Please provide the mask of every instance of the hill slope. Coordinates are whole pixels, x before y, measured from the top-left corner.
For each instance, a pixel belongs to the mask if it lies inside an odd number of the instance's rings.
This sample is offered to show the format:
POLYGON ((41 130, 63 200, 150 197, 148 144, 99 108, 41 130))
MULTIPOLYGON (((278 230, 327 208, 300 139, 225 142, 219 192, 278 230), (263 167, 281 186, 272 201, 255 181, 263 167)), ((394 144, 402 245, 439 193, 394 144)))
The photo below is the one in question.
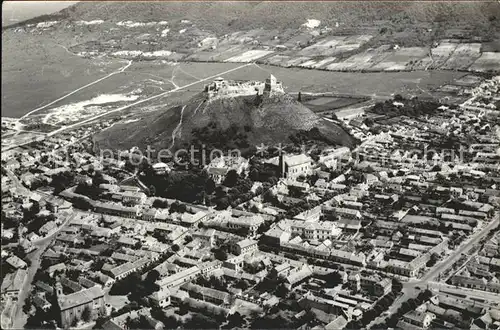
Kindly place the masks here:
POLYGON ((282 1, 264 2, 248 2, 242 1, 222 2, 213 1, 209 2, 163 2, 159 3, 151 2, 82 2, 62 11, 71 18, 77 20, 85 20, 100 19, 112 21, 128 20, 145 22, 167 20, 167 21, 188 20, 194 22, 201 28, 221 33, 258 28, 269 29, 276 29, 297 28, 308 19, 316 19, 329 26, 334 26, 337 22, 345 26, 377 25, 377 21, 389 21, 400 24, 441 22, 451 26, 462 25, 476 26, 483 25, 492 25, 496 17, 496 22, 500 21, 500 3, 493 1, 488 2, 480 1, 463 2, 459 1, 418 1, 388 2, 371 1, 361 2, 354 1, 336 2, 288 2, 282 1))
POLYGON ((257 96, 241 96, 207 101, 201 93, 184 106, 174 107, 160 113, 146 117, 139 121, 122 125, 116 125, 94 137, 100 148, 127 149, 136 146, 142 149, 149 145, 157 149, 186 147, 192 144, 197 145, 203 144, 222 149, 229 149, 238 148, 245 149, 261 144, 274 144, 290 142, 289 136, 300 131, 308 131, 316 127, 330 143, 351 146, 355 143, 354 139, 341 128, 335 124, 320 117, 288 95, 270 98, 264 98, 257 96))

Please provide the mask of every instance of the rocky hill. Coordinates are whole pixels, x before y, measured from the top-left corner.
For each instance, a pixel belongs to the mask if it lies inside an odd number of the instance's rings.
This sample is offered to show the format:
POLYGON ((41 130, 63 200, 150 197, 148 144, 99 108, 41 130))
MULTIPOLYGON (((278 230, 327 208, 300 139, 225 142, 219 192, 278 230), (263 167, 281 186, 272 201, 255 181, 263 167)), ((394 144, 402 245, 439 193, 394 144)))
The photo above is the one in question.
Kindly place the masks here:
POLYGON ((238 148, 242 150, 247 150, 262 143, 274 145, 280 143, 289 143, 291 135, 298 132, 307 131, 317 128, 321 134, 322 138, 333 144, 352 146, 356 141, 340 127, 333 123, 318 116, 297 101, 291 96, 285 94, 271 97, 259 96, 240 96, 210 100, 206 99, 203 94, 198 94, 183 106, 179 106, 144 117, 139 121, 122 125, 116 125, 98 135, 95 139, 99 148, 128 149, 136 146, 142 149, 149 145, 157 150, 167 148, 173 151, 180 148, 205 145, 207 149, 216 148, 223 150, 238 148))

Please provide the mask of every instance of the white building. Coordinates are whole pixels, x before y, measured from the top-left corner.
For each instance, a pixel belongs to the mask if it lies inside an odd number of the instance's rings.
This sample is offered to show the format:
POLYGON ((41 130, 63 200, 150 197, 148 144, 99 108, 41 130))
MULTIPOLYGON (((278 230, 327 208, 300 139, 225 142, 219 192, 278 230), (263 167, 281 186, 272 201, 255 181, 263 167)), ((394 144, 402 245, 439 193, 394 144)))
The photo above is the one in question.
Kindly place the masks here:
POLYGON ((292 156, 284 155, 280 156, 278 165, 280 169, 282 176, 293 179, 298 177, 302 175, 305 176, 312 174, 312 168, 313 160, 308 156, 304 154, 300 154, 298 155, 290 155, 292 156))

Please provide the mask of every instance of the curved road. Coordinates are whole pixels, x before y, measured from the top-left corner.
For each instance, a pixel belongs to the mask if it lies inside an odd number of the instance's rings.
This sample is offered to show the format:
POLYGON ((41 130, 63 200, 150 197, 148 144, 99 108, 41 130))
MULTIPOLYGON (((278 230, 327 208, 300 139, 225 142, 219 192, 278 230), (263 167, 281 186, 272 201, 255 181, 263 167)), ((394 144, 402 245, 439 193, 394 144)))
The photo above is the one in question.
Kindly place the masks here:
POLYGON ((119 112, 140 104, 142 104, 155 99, 160 98, 171 93, 179 91, 197 84, 201 82, 213 79, 218 77, 221 75, 236 71, 242 68, 254 64, 252 63, 248 63, 237 67, 199 80, 192 83, 187 84, 183 86, 172 89, 141 100, 119 108, 100 114, 77 123, 62 127, 58 129, 47 134, 48 138, 49 137, 67 130, 95 120, 113 113, 119 112))
POLYGON ((114 72, 111 73, 88 84, 81 87, 55 100, 47 104, 37 108, 27 113, 19 119, 23 119, 39 111, 43 110, 48 107, 74 94, 86 88, 98 83, 115 75, 123 72, 129 67, 132 65, 133 61, 129 60, 128 64, 114 72))

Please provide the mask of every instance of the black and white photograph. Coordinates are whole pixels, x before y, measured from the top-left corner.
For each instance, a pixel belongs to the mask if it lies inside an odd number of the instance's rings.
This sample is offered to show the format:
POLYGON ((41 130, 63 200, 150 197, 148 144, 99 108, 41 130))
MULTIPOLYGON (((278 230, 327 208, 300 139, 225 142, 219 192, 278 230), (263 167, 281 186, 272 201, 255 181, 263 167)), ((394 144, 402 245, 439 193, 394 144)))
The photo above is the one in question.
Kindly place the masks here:
POLYGON ((145 330, 242 329, 355 330, 500 330, 500 1, 313 1, 2 1, 1 140, 1 329, 145 330))

